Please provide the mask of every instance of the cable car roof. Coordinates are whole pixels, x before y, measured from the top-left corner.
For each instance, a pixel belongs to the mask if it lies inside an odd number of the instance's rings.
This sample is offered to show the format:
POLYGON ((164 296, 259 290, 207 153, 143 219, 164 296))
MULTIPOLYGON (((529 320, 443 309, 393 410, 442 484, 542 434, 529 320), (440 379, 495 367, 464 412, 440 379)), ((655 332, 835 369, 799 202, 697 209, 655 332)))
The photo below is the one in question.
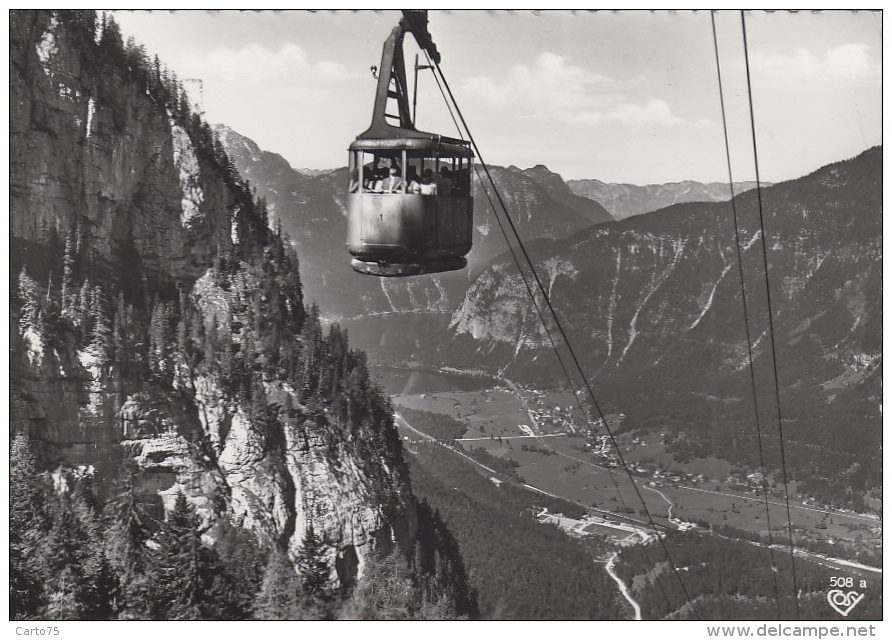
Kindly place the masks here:
POLYGON ((469 146, 469 142, 422 132, 412 131, 415 136, 411 137, 404 137, 399 135, 404 131, 395 127, 391 127, 395 136, 383 138, 360 136, 349 145, 349 151, 368 151, 407 150, 453 157, 471 158, 475 156, 469 146), (416 137, 419 133, 429 137, 416 137))

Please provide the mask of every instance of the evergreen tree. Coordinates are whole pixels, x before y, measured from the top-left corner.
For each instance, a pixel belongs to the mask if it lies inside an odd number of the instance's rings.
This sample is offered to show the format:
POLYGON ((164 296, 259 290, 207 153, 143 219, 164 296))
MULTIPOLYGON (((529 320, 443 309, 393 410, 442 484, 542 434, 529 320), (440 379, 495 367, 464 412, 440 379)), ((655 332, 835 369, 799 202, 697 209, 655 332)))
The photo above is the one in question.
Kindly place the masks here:
POLYGON ((92 301, 92 287, 88 277, 80 288, 75 314, 75 326, 79 328, 82 336, 88 336, 92 334, 93 324, 91 315, 92 301))
POLYGON ((42 617, 49 620, 76 620, 81 618, 82 608, 77 600, 76 593, 77 585, 70 572, 66 569, 57 579, 54 590, 49 593, 48 602, 43 611, 42 617))
POLYGON ((366 563, 364 572, 341 612, 342 617, 357 619, 404 620, 415 618, 418 614, 421 603, 420 595, 415 585, 407 562, 397 547, 387 557, 372 558, 366 563))
POLYGON ((321 538, 316 534, 313 525, 309 524, 302 543, 301 548, 296 560, 296 566, 302 582, 302 593, 309 604, 322 604, 327 600, 329 595, 328 591, 331 569, 325 558, 325 546, 321 538))
POLYGON ((36 615, 43 596, 38 550, 43 546, 46 533, 46 491, 37 472, 36 460, 32 452, 28 438, 23 432, 17 432, 11 444, 9 476, 10 485, 9 506, 10 525, 9 531, 10 571, 10 618, 22 619, 36 615))
POLYGON ((102 33, 99 44, 99 49, 103 52, 106 57, 105 59, 111 64, 117 65, 123 59, 124 49, 124 44, 120 29, 112 15, 108 14, 103 14, 103 26, 102 33))
POLYGON ((300 383, 301 400, 307 400, 318 395, 320 383, 320 371, 324 354, 324 345, 318 307, 314 302, 309 310, 300 336, 301 350, 300 360, 301 364, 298 376, 300 383))
POLYGON ((40 314, 41 306, 37 283, 28 275, 27 270, 23 267, 18 279, 18 294, 21 305, 21 314, 20 325, 22 334, 30 327, 37 327, 40 314))
POLYGON ((156 296, 152 309, 149 331, 149 364, 151 371, 163 381, 171 384, 173 371, 172 340, 170 323, 171 317, 171 307, 156 296))
POLYGON ((150 539, 149 517, 138 489, 136 470, 132 463, 125 466, 122 492, 107 505, 107 533, 105 537, 105 553, 119 587, 117 608, 119 617, 141 619, 149 617, 150 592, 152 588, 149 550, 145 543, 150 539))
POLYGON ((73 228, 66 236, 63 258, 62 281, 62 312, 64 316, 69 317, 73 314, 75 303, 74 293, 75 245, 75 236, 73 228))
POLYGON ((62 493, 54 502, 51 509, 52 525, 39 552, 44 591, 48 598, 43 614, 54 619, 79 619, 104 608, 101 601, 104 595, 100 586, 102 569, 99 528, 94 515, 81 496, 69 493, 62 493))
POLYGON ((156 547, 152 553, 154 593, 154 614, 161 619, 196 620, 208 618, 208 609, 211 601, 213 580, 211 554, 202 542, 198 517, 181 492, 177 496, 173 510, 169 512, 155 539, 156 547))
POLYGON ((215 579, 215 586, 221 617, 229 619, 245 619, 251 617, 256 595, 260 588, 263 578, 265 557, 259 546, 255 534, 224 517, 218 523, 214 532, 215 539, 214 550, 216 557, 222 560, 215 579))
POLYGON ((260 620, 299 620, 305 617, 300 596, 301 584, 286 554, 276 546, 270 553, 263 574, 262 585, 254 601, 253 610, 254 618, 260 620))
POLYGON ((98 359, 101 365, 105 365, 110 361, 111 357, 113 342, 112 331, 106 309, 104 294, 101 287, 97 286, 93 291, 90 314, 93 319, 93 328, 91 338, 91 349, 98 359))

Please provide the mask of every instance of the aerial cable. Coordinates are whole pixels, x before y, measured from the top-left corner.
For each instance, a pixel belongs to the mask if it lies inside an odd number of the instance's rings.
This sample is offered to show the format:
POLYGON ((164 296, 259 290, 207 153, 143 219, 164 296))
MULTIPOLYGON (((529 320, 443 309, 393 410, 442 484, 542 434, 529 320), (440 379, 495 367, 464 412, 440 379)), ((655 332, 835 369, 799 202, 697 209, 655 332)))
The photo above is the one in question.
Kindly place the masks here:
POLYGON ((759 456, 763 476, 762 485, 765 504, 766 521, 768 532, 768 549, 772 570, 778 618, 781 618, 780 598, 776 563, 774 556, 766 469, 763 448, 757 389, 755 374, 752 341, 749 325, 749 320, 740 235, 740 229, 735 198, 726 113, 723 92, 723 85, 715 21, 715 9, 710 14, 712 25, 719 93, 723 125, 724 139, 728 172, 728 182, 731 193, 731 201, 742 304, 746 336, 748 361, 752 390, 759 456))
POLYGON ((795 567, 795 551, 786 466, 778 372, 775 333, 774 328, 767 254, 767 239, 765 230, 761 183, 759 169, 753 102, 752 86, 745 21, 745 11, 741 9, 740 13, 743 38, 751 132, 752 138, 760 228, 762 237, 762 252, 766 291, 767 306, 772 362, 774 373, 774 385, 777 407, 778 430, 787 519, 794 600, 797 620, 799 616, 798 590, 795 567))
MULTIPOLYGON (((581 400, 575 392, 575 385, 567 368, 541 309, 522 266, 499 215, 496 207, 480 175, 479 170, 475 164, 474 170, 483 191, 486 196, 495 219, 502 233, 526 289, 557 358, 566 380, 570 391, 585 422, 589 424, 590 420, 581 400)), ((608 473, 620 502, 627 514, 630 510, 626 503, 615 476, 610 467, 604 467, 608 473)), ((661 581, 657 580, 657 585, 668 607, 672 606, 661 581)), ((648 565, 653 565, 646 546, 641 546, 648 565)), ((503 211, 504 215, 508 217, 507 211, 503 211)))
POLYGON ((492 199, 480 175, 479 170, 476 165, 474 167, 475 173, 483 191, 486 196, 494 215, 494 217, 500 229, 523 282, 552 347, 555 352, 561 368, 572 390, 573 386, 570 375, 558 349, 551 332, 549 329, 541 308, 536 299, 531 286, 513 246, 510 242, 505 228, 498 214, 492 199))
POLYGON ((460 139, 464 140, 462 129, 457 122, 451 105, 445 94, 439 78, 437 74, 434 70, 434 67, 426 49, 423 50, 423 51, 427 61, 427 68, 431 70, 432 75, 435 80, 449 112, 451 118, 458 132, 460 139))
MULTIPOLYGON (((477 178, 493 212, 496 221, 504 238, 522 279, 551 345, 557 357, 558 361, 571 390, 574 386, 563 359, 559 352, 551 332, 548 327, 542 311, 536 299, 526 275, 523 270, 521 264, 509 239, 506 231, 491 197, 480 175, 478 168, 475 164, 474 168, 477 178)), ((464 140, 463 132, 455 117, 452 106, 445 93, 442 85, 426 49, 424 53, 432 73, 460 138, 464 140)), ((583 417, 588 420, 583 409, 583 417)))
MULTIPOLYGON (((590 423, 589 416, 578 395, 574 392, 576 387, 566 366, 564 360, 556 343, 522 266, 508 235, 497 209, 487 189, 476 165, 474 170, 483 191, 488 201, 494 217, 500 229, 529 296, 556 356, 575 402, 584 421, 590 423)), ((620 503, 626 513, 630 512, 613 471, 610 467, 604 467, 613 485, 620 503)), ((658 579, 657 584, 668 607, 671 607, 671 601, 665 591, 663 584, 658 579)), ((641 547, 648 565, 653 565, 646 546, 641 547)), ((503 211, 504 216, 508 217, 507 211, 503 211)))
MULTIPOLYGON (((482 180, 476 164, 474 170, 483 191, 486 196, 497 222, 528 293, 531 299, 551 345, 556 354, 561 368, 572 391, 573 385, 569 373, 561 356, 538 303, 513 247, 511 243, 491 197, 482 180)), ((455 117, 452 106, 446 95, 427 51, 424 51, 428 66, 435 80, 460 138, 464 140, 463 132, 455 117)), ((587 418, 583 410, 583 416, 587 418)))
MULTIPOLYGON (((496 207, 479 173, 479 169, 475 166, 475 173, 483 191, 486 196, 495 219, 499 227, 528 294, 559 363, 570 390, 585 422, 589 422, 588 415, 577 394, 573 393, 575 386, 546 320, 515 250, 509 239, 507 232, 496 207)), ((612 480, 620 501, 625 508, 626 506, 618 485, 611 470, 608 466, 607 471, 612 480)), ((507 217, 507 212, 503 214, 507 217)))
POLYGON ((623 456, 617 441, 609 426, 586 376, 542 282, 524 245, 515 224, 507 212, 508 210, 464 118, 439 64, 435 62, 435 66, 443 81, 444 86, 473 147, 485 172, 500 205, 506 214, 506 218, 525 260, 529 266, 538 288, 560 333, 591 400, 624 468, 652 527, 657 533, 657 538, 689 604, 696 617, 700 618, 683 582, 678 569, 671 557, 662 535, 660 535, 636 482, 623 456))

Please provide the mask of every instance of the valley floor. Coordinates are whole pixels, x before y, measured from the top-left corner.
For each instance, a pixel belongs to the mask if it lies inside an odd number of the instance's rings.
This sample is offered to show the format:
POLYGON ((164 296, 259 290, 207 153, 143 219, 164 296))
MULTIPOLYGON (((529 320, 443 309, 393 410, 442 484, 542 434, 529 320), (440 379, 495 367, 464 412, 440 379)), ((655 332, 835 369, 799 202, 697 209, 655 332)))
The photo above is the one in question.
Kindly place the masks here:
MULTIPOLYGON (((632 472, 632 478, 619 466, 603 432, 591 437, 587 425, 580 424, 573 397, 568 393, 523 388, 507 380, 504 385, 487 389, 404 394, 394 396, 394 406, 445 414, 465 425, 466 431, 449 447, 492 474, 497 472, 468 456, 468 452, 482 449, 486 454, 515 466, 517 476, 526 487, 582 505, 606 522, 631 524, 645 531, 654 527, 686 531, 698 525, 726 526, 752 534, 765 534, 769 517, 775 545, 787 538, 777 523, 786 522, 786 504, 782 497, 771 496, 768 501, 755 484, 741 485, 728 478, 708 477, 709 469, 725 470, 713 461, 705 461, 700 469, 696 464, 668 465, 662 470, 649 468, 640 459, 663 449, 658 443, 622 436, 617 438, 632 472)), ((797 537, 837 544, 842 558, 797 549, 797 554, 844 567, 846 546, 881 544, 881 520, 872 514, 825 509, 801 500, 790 500, 790 510, 797 537)), ((586 533, 605 532, 594 522, 586 533)), ((623 416, 608 416, 608 420, 619 423, 623 416)), ((864 565, 864 570, 881 570, 864 565)), ((402 428, 411 428, 402 420, 402 428)), ((423 435, 413 429, 415 437, 423 435)))

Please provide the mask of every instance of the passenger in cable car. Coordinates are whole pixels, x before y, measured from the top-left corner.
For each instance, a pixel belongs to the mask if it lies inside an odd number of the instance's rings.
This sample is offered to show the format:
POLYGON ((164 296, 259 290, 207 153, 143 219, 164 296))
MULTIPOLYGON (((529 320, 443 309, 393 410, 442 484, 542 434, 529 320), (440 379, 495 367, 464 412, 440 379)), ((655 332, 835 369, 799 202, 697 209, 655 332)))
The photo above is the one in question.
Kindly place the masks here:
POLYGON ((437 190, 440 195, 451 195, 454 184, 451 173, 447 167, 443 166, 440 170, 440 175, 437 182, 437 190))
POLYGON ((421 192, 421 186, 416 168, 410 165, 407 170, 407 185, 406 192, 412 194, 417 194, 421 192))
POLYGON ((374 163, 370 162, 363 166, 363 191, 370 191, 374 188, 374 184, 377 178, 376 177, 377 170, 374 166, 374 163))
POLYGON ((397 164, 393 163, 390 168, 388 177, 381 181, 381 192, 386 193, 399 193, 402 191, 404 184, 400 174, 400 170, 397 164))
POLYGON ((388 173, 387 169, 382 167, 376 167, 369 169, 368 178, 365 182, 364 188, 370 192, 380 193, 383 189, 383 181, 386 176, 387 178, 388 173))
POLYGON ((425 169, 423 173, 422 180, 420 187, 420 191, 422 195, 437 195, 437 186, 434 180, 434 175, 432 169, 425 169))
POLYGON ((455 188, 460 195, 466 195, 470 194, 470 168, 458 170, 455 174, 455 188))

